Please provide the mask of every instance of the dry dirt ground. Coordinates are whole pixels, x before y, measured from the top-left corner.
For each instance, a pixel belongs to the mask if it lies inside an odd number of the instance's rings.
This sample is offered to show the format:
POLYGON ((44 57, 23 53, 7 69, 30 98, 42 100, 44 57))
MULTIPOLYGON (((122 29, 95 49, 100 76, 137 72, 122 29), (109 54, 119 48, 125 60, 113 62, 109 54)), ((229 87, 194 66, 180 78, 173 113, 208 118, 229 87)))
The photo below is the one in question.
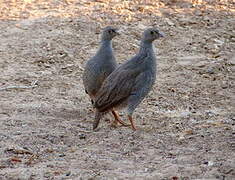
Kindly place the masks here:
MULTIPOLYGON (((109 0, 83 1, 65 0, 49 1, 41 0, 33 1, 29 0, 19 1, 8 0, 0 3, 0 160, 0 180, 71 179, 171 179, 221 179, 230 180, 235 179, 235 140, 234 136, 235 114, 234 82, 235 60, 235 4, 233 0, 208 0, 204 1, 196 0, 192 1, 188 0, 144 1, 139 0, 129 1, 109 0), (81 79, 83 68, 88 58, 94 54, 98 46, 100 30, 107 25, 114 25, 120 28, 122 35, 114 39, 113 46, 119 63, 123 62, 134 55, 138 49, 140 36, 144 29, 150 26, 156 26, 165 33, 166 37, 156 42, 158 66, 157 81, 152 91, 144 101, 137 109, 134 116, 138 129, 135 133, 127 127, 110 128, 111 115, 107 115, 101 122, 98 131, 92 132, 91 128, 94 117, 89 99, 84 91, 81 79)), ((120 117, 125 120, 123 112, 120 117)))

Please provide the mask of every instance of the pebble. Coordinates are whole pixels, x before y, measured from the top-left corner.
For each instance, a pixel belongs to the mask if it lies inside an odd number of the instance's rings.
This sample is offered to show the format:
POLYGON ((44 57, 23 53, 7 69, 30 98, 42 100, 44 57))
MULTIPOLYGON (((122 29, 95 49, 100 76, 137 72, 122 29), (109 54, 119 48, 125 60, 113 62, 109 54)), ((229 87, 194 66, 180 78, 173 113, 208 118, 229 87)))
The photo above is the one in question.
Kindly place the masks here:
POLYGON ((63 154, 59 154, 59 157, 65 157, 67 155, 63 154))
POLYGON ((209 67, 207 70, 207 73, 212 74, 216 73, 215 72, 214 68, 213 67, 209 67))
POLYGON ((80 134, 79 137, 79 139, 86 139, 86 135, 84 134, 80 134))
POLYGON ((71 171, 67 171, 69 172, 65 172, 67 173, 64 175, 69 176, 71 175, 71 171))
POLYGON ((165 20, 169 26, 174 26, 175 25, 170 19, 166 18, 165 19, 165 20))
POLYGON ((138 24, 138 28, 143 30, 147 28, 144 24, 140 23, 138 24))
POLYGON ((228 58, 228 62, 229 64, 234 66, 235 64, 235 56, 233 57, 229 59, 228 58))
POLYGON ((18 174, 18 178, 16 179, 25 180, 31 179, 29 178, 32 176, 32 172, 30 170, 26 169, 27 170, 23 170, 18 174))
POLYGON ((214 162, 210 161, 208 162, 208 166, 213 166, 214 164, 214 162))
POLYGON ((187 111, 183 111, 182 113, 181 111, 181 116, 184 117, 188 117, 190 114, 191 113, 187 111))

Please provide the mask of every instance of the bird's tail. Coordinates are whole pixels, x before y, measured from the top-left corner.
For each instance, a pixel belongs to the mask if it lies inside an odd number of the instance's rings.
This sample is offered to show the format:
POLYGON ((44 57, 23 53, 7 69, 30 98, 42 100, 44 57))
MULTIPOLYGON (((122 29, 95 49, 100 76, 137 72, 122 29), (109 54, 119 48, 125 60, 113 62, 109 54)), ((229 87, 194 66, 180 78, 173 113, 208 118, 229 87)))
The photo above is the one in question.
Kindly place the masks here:
POLYGON ((96 109, 95 114, 95 119, 93 123, 93 130, 95 130, 98 126, 101 118, 103 114, 104 113, 100 112, 96 109))

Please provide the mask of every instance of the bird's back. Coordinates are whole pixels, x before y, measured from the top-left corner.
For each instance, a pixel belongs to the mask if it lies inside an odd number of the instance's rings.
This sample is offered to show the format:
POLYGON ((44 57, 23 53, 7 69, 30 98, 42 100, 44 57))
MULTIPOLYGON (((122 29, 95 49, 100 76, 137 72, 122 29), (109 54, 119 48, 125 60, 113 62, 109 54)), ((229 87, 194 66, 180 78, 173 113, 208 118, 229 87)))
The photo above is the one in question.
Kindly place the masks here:
POLYGON ((128 98, 135 90, 135 88, 139 88, 135 85, 143 86, 150 90, 155 79, 156 70, 155 57, 152 57, 151 53, 144 52, 136 55, 125 63, 120 66, 105 80, 97 94, 97 96, 95 99, 95 107, 101 111, 105 111, 110 108, 118 106, 125 106, 125 102, 128 98), (143 75, 150 77, 142 78, 138 78, 143 75), (153 63, 148 62, 153 60, 153 63))
POLYGON ((109 75, 109 74, 113 72, 117 66, 117 64, 114 56, 113 55, 112 51, 108 52, 103 52, 99 53, 99 52, 92 58, 88 61, 85 67, 83 77, 83 83, 85 87, 86 92, 93 98, 101 86, 103 82, 109 75))

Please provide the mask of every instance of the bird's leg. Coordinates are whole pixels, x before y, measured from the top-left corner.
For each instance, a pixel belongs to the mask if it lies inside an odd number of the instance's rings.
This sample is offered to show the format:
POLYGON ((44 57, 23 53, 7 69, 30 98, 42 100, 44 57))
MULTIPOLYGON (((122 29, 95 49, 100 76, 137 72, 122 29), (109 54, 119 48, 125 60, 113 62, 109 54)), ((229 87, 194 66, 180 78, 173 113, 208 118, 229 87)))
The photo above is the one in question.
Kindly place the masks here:
POLYGON ((114 126, 118 125, 116 124, 118 123, 122 124, 124 126, 129 126, 129 125, 120 120, 119 115, 113 110, 111 111, 115 119, 113 123, 114 126))
POLYGON ((137 130, 135 126, 131 115, 128 115, 128 118, 131 124, 131 126, 134 131, 137 130))
POLYGON ((96 108, 95 115, 95 119, 93 123, 93 130, 94 130, 98 127, 102 114, 103 113, 99 112, 96 108))
MULTIPOLYGON (((95 112, 94 103, 94 98, 95 96, 91 94, 89 94, 92 107, 91 111, 94 112, 95 112)), ((85 90, 87 94, 89 93, 85 90)))

